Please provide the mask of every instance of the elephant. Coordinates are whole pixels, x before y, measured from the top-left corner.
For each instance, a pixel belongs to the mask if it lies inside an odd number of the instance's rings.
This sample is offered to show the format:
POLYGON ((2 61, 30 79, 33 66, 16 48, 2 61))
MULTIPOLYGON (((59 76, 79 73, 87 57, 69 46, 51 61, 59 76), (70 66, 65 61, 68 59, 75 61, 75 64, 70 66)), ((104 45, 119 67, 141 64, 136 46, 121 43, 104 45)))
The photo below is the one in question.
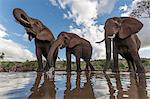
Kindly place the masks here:
POLYGON ((89 68, 88 68, 89 66, 91 70, 95 70, 91 63, 90 64, 90 60, 92 55, 92 47, 89 41, 85 40, 85 39, 80 37, 77 35, 73 33, 63 32, 61 32, 58 36, 54 43, 53 44, 49 51, 48 58, 49 60, 49 64, 52 64, 53 54, 58 47, 61 49, 64 48, 66 48, 67 65, 67 67, 66 71, 70 72, 71 70, 71 54, 73 54, 76 58, 77 71, 81 72, 79 71, 81 71, 80 64, 80 58, 81 58, 86 62, 86 66, 85 70, 89 70, 89 68))
MULTIPOLYGON (((28 39, 31 41, 34 37, 35 45, 36 55, 38 62, 38 67, 37 71, 41 72, 42 71, 46 71, 50 68, 48 62, 47 63, 44 69, 44 66, 43 68, 42 59, 42 55, 47 59, 45 60, 49 60, 47 58, 49 50, 55 39, 52 33, 40 20, 30 17, 26 14, 26 12, 19 8, 15 8, 13 11, 13 15, 18 23, 22 25, 25 29, 28 35, 28 39)), ((55 62, 57 58, 58 51, 56 50, 57 51, 53 54, 54 56, 54 57, 53 61, 55 62)), ((55 63, 54 66, 55 68, 55 63)))
POLYGON ((104 28, 105 32, 105 36, 104 40, 96 43, 99 43, 105 40, 106 56, 106 66, 104 67, 104 71, 106 71, 108 66, 110 66, 111 54, 111 39, 113 43, 113 56, 114 64, 112 68, 112 71, 115 72, 119 72, 118 61, 118 54, 119 54, 124 58, 126 59, 129 66, 129 71, 132 70, 130 71, 134 70, 135 72, 135 68, 136 68, 138 73, 146 72, 145 71, 145 70, 141 63, 139 53, 138 53, 141 43, 136 33, 137 33, 142 29, 143 25, 140 21, 134 18, 130 17, 113 17, 106 20, 104 28), (136 64, 136 67, 135 66, 136 64))

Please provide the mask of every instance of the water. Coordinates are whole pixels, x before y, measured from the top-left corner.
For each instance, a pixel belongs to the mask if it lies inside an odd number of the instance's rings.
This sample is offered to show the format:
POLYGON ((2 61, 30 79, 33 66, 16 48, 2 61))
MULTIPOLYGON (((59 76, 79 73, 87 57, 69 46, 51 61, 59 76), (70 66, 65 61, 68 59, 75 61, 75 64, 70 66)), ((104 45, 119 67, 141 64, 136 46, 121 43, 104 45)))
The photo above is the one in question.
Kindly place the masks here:
POLYGON ((71 74, 64 72, 56 71, 55 74, 54 78, 49 78, 48 76, 41 73, 32 72, 20 73, 0 73, 0 99, 52 99, 146 99, 150 98, 150 73, 142 74, 136 76, 133 74, 127 73, 125 72, 118 74, 109 73, 105 74, 98 72, 84 72, 80 73, 72 72, 71 74))

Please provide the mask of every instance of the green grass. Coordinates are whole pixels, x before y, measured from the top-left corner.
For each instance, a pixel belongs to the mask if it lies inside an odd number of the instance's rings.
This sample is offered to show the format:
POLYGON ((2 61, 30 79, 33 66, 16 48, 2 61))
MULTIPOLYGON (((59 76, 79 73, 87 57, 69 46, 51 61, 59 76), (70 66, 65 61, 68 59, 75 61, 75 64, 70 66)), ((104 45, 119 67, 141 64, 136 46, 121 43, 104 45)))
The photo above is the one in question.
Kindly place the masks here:
MULTIPOLYGON (((28 61, 28 60, 24 62, 14 62, 4 61, 0 61, 0 68, 4 68, 7 72, 8 71, 14 68, 20 68, 25 71, 29 71, 36 70, 38 66, 38 65, 37 61, 28 61)), ((91 61, 91 63, 94 67, 96 70, 102 70, 103 66, 105 66, 105 60, 103 59, 99 60, 97 60, 91 61)), ((129 68, 128 67, 126 60, 122 59, 120 59, 119 62, 119 67, 121 71, 125 71, 129 68)), ((56 64, 56 70, 65 70, 66 68, 66 61, 57 61, 56 64)), ((150 71, 150 59, 143 58, 142 60, 141 58, 141 61, 143 65, 145 68, 145 69, 149 69, 150 71)), ((84 69, 85 69, 86 64, 85 63, 84 61, 81 61, 81 68, 84 69)), ((76 70, 76 62, 72 62, 72 70, 76 70)), ((110 66, 109 68, 111 68, 110 66)))

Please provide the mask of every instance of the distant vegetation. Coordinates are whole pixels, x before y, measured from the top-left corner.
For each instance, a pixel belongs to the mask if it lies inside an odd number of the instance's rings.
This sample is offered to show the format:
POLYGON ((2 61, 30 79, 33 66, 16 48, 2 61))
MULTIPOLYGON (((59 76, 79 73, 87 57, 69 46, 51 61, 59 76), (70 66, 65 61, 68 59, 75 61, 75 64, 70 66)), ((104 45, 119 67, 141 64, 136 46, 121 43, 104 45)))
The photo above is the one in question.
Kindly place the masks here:
MULTIPOLYGON (((28 61, 28 60, 25 62, 15 62, 1 61, 0 64, 0 71, 6 72, 11 71, 21 71, 19 72, 24 71, 22 72, 30 71, 34 71, 36 70, 38 65, 37 62, 38 61, 28 61)), ((90 63, 95 67, 96 70, 102 70, 102 69, 105 64, 105 60, 95 60, 90 63)), ((128 66, 126 61, 124 59, 120 59, 119 62, 119 67, 121 71, 126 71, 128 70, 128 66)), ((65 70, 66 68, 66 61, 57 61, 56 66, 56 70, 65 70)), ((150 59, 145 59, 144 57, 142 60, 141 58, 142 63, 146 70, 147 71, 149 71, 150 69, 150 59)), ((76 70, 76 63, 74 62, 72 62, 72 70, 76 70)), ((85 63, 83 60, 81 63, 81 67, 84 71, 85 67, 85 63)), ((46 64, 45 61, 44 64, 46 64)), ((111 68, 110 66, 109 68, 111 68)))

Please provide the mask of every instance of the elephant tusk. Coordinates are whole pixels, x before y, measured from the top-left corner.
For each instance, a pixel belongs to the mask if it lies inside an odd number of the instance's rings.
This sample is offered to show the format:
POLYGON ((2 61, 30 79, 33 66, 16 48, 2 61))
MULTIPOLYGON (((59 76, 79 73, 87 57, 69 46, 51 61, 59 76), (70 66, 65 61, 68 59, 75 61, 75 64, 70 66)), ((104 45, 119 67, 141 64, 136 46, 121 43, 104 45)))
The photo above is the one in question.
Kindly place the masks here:
POLYGON ((113 36, 108 36, 109 39, 111 39, 115 38, 116 34, 113 34, 113 36))
POLYGON ((22 21, 27 24, 31 24, 29 22, 22 18, 21 17, 21 21, 22 21))

